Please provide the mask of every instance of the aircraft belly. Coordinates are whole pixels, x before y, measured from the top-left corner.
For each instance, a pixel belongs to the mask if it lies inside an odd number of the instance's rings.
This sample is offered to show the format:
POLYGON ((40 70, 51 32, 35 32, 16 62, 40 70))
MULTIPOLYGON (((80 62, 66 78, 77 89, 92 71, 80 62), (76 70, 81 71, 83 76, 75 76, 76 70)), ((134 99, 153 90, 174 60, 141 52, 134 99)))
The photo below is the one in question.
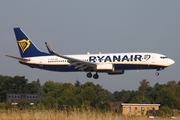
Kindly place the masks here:
POLYGON ((144 69, 164 69, 165 67, 164 66, 152 65, 137 64, 114 64, 114 68, 117 70, 131 70, 144 69))

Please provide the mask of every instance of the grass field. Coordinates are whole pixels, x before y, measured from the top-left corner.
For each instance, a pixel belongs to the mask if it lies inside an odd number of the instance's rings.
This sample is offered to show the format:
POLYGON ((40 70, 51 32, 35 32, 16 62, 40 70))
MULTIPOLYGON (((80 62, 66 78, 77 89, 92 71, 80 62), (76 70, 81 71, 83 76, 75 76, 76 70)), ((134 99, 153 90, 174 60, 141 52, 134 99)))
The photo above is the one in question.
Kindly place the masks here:
MULTIPOLYGON (((148 119, 147 116, 136 117, 134 116, 124 116, 120 114, 109 112, 102 112, 98 111, 84 110, 79 111, 81 110, 76 110, 69 112, 65 111, 51 110, 26 110, 13 109, 9 110, 0 110, 0 119, 3 120, 146 120, 148 119)), ((155 119, 162 120, 169 120, 169 118, 159 118, 161 117, 155 119)))

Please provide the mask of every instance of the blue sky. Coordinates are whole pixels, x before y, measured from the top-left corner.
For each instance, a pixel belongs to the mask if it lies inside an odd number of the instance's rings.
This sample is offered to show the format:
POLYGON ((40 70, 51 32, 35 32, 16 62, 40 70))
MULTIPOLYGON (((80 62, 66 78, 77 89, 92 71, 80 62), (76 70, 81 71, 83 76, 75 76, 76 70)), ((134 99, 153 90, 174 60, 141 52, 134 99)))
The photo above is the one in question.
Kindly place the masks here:
POLYGON ((5 0, 7 1, 1 1, 0 8, 0 53, 1 57, 0 66, 0 73, 3 75, 13 76, 17 75, 26 77, 30 82, 39 78, 42 84, 46 81, 50 80, 73 83, 78 79, 82 83, 89 81, 99 84, 104 88, 112 92, 116 91, 121 91, 122 89, 129 90, 134 90, 138 89, 140 81, 144 79, 148 80, 152 86, 156 83, 164 84, 171 80, 180 81, 180 75, 179 73, 180 63, 179 47, 180 43, 180 0, 175 0, 171 1, 167 0, 153 0, 149 1, 139 0, 121 0, 107 1, 109 0, 99 1, 94 0, 88 1, 79 0, 69 1, 54 0, 52 1, 44 0, 34 1, 36 0, 28 1, 19 0, 17 1, 5 0), (26 66, 21 65, 15 60, 5 57, 5 54, 17 56, 20 56, 13 31, 13 27, 21 27, 40 50, 47 52, 44 42, 48 42, 55 51, 61 54, 83 54, 88 52, 92 53, 135 52, 154 52, 163 54, 173 59, 176 63, 172 66, 160 72, 160 76, 155 76, 155 70, 135 71, 125 71, 125 75, 120 75, 110 76, 106 74, 99 74, 100 78, 97 80, 86 78, 85 72, 69 73, 53 72, 30 68, 26 66))

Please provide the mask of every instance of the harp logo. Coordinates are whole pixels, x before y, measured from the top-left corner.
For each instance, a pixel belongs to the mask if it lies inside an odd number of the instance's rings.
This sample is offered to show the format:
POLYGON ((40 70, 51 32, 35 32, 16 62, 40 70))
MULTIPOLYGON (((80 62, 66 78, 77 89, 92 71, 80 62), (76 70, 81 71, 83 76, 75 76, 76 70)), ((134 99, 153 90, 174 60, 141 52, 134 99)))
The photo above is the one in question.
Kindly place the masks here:
POLYGON ((29 47, 30 45, 30 40, 26 40, 25 39, 18 41, 18 44, 22 51, 23 54, 29 47))

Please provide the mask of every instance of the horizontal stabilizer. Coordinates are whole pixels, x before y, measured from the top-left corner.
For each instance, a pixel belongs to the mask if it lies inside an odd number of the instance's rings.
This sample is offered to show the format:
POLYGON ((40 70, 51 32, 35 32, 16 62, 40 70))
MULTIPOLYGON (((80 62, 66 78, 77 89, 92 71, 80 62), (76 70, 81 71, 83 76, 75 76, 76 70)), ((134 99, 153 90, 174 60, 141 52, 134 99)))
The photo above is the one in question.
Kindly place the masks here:
POLYGON ((30 61, 30 59, 21 58, 13 56, 8 55, 4 55, 6 56, 17 60, 24 61, 30 61))

